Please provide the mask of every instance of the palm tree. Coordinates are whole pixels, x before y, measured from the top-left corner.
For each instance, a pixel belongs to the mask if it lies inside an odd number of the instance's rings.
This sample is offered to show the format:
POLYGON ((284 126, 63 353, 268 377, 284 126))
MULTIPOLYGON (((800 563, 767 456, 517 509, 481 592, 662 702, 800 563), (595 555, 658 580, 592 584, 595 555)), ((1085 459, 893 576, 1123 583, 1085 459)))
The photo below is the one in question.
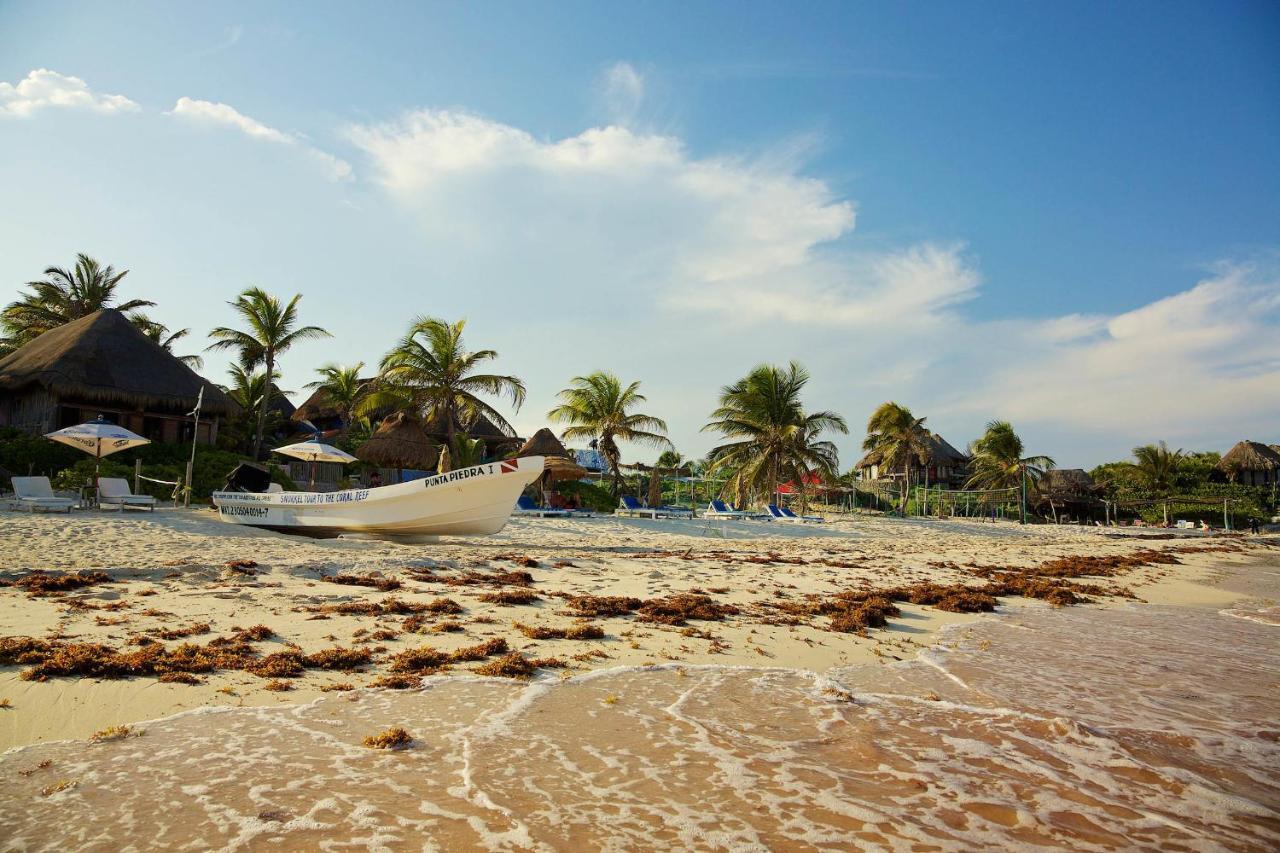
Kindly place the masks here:
POLYGON ((26 286, 32 291, 6 307, 0 317, 4 332, 3 344, 10 349, 20 347, 49 330, 89 315, 104 308, 113 308, 125 312, 155 305, 147 300, 132 300, 116 305, 115 289, 129 271, 116 272, 111 265, 103 266, 85 254, 79 253, 75 267, 70 270, 51 266, 44 271, 45 280, 28 282, 26 286))
POLYGON ((1056 463, 1048 456, 1023 456, 1024 443, 1007 421, 993 421, 988 423, 983 436, 973 442, 970 447, 972 474, 964 488, 992 490, 1019 488, 1025 476, 1033 484, 1038 483, 1045 471, 1054 467, 1056 463))
POLYGON ((612 488, 615 498, 620 490, 621 480, 619 440, 658 447, 670 447, 671 443, 664 434, 667 430, 666 422, 656 417, 631 411, 635 406, 646 402, 646 397, 639 393, 640 382, 634 381, 624 387, 618 376, 606 371, 598 371, 573 378, 570 387, 559 392, 557 397, 564 402, 547 413, 552 422, 569 424, 562 434, 564 440, 586 439, 595 441, 612 474, 612 488))
POLYGON ((509 434, 515 431, 504 417, 480 395, 506 396, 518 412, 527 392, 522 381, 514 376, 476 373, 479 366, 498 357, 495 350, 468 351, 463 343, 464 319, 452 324, 437 318, 417 317, 397 346, 382 359, 378 387, 368 395, 359 410, 365 412, 384 406, 415 410, 424 416, 429 412, 442 419, 448 440, 452 445, 458 424, 469 425, 482 415, 509 434))
POLYGON ((760 496, 771 497, 783 481, 796 481, 806 499, 807 477, 814 470, 827 479, 835 476, 838 466, 838 453, 834 444, 819 437, 825 431, 848 433, 843 417, 828 411, 806 413, 800 400, 801 392, 811 377, 799 363, 792 361, 786 369, 769 365, 758 365, 744 378, 722 389, 719 405, 702 431, 717 431, 731 441, 716 447, 708 454, 708 473, 732 472, 727 484, 740 506, 760 496))
MULTIPOLYGON (((331 336, 324 329, 314 326, 298 326, 297 306, 302 294, 297 294, 286 304, 259 288, 252 287, 245 290, 230 304, 245 322, 248 332, 221 326, 214 329, 209 334, 216 341, 207 349, 216 350, 235 349, 239 351, 239 360, 242 368, 249 370, 260 365, 264 367, 266 375, 275 377, 277 358, 298 341, 331 336)), ((255 459, 260 455, 269 398, 264 396, 258 408, 258 415, 252 452, 255 459)))
MULTIPOLYGON (((1182 449, 1171 451, 1163 440, 1156 444, 1150 444, 1134 448, 1132 452, 1136 461, 1129 466, 1138 479, 1155 493, 1163 497, 1169 495, 1176 486, 1177 478, 1183 464, 1184 456, 1182 449)), ((1169 523, 1169 508, 1167 499, 1163 505, 1164 523, 1167 527, 1169 523)))
POLYGON ((924 425, 926 418, 916 418, 909 409, 894 402, 887 402, 880 405, 869 418, 867 426, 867 436, 863 443, 863 450, 877 452, 881 467, 887 469, 901 468, 904 478, 904 487, 901 494, 900 512, 905 513, 913 466, 926 464, 930 455, 929 434, 924 425))
POLYGON ((279 372, 275 373, 269 383, 266 371, 252 371, 233 364, 228 370, 231 383, 222 387, 228 396, 239 406, 243 414, 228 424, 228 439, 241 451, 251 441, 254 434, 256 414, 264 409, 271 411, 271 403, 283 393, 275 383, 279 378, 279 372))
MULTIPOLYGON (((190 329, 182 329, 172 332, 162 323, 152 320, 144 314, 139 312, 135 312, 129 315, 129 319, 134 326, 144 333, 147 337, 173 355, 173 344, 189 335, 190 329)), ((198 355, 192 354, 179 356, 175 354, 176 358, 192 369, 197 370, 203 367, 203 359, 198 355)))
POLYGON ((316 371, 322 378, 304 387, 322 390, 328 404, 337 411, 341 424, 341 435, 345 436, 353 421, 353 414, 363 398, 369 391, 367 383, 360 379, 360 373, 364 367, 364 363, 360 362, 347 368, 334 364, 326 364, 316 371))

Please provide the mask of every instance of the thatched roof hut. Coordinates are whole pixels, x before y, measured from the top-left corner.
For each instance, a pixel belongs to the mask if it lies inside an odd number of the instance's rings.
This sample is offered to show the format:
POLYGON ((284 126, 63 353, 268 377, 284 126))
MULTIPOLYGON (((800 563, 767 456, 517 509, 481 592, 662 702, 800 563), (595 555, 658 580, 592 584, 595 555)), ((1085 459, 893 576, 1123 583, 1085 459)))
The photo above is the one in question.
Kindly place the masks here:
MULTIPOLYGON (((928 451, 927 465, 932 482, 963 479, 970 457, 957 449, 938 434, 930 432, 925 435, 928 451)), ((855 468, 866 479, 876 479, 897 475, 900 471, 883 470, 881 453, 874 449, 869 451, 856 463, 855 468)))
MULTIPOLYGON (((334 422, 339 419, 340 414, 329 398, 328 393, 322 388, 317 388, 302 404, 292 411, 291 416, 294 421, 310 421, 318 427, 339 426, 334 422)), ((388 408, 384 411, 376 411, 370 414, 375 419, 389 415, 392 410, 388 408)), ((368 386, 375 381, 376 377, 368 377, 357 380, 360 384, 368 386)))
POLYGON ((203 412, 214 414, 233 414, 239 409, 227 395, 135 327, 122 312, 105 309, 46 332, 0 361, 0 389, 13 393, 34 385, 63 397, 125 405, 138 409, 155 408, 188 411, 193 407, 202 386, 204 390, 203 412))
POLYGON ((1217 467, 1230 481, 1246 485, 1272 486, 1280 479, 1280 452, 1265 444, 1245 439, 1232 447, 1221 459, 1217 467))
POLYGON ((1082 469, 1051 469, 1044 472, 1037 484, 1037 489, 1041 494, 1054 497, 1054 499, 1074 497, 1089 497, 1095 495, 1099 488, 1089 474, 1082 469))
POLYGON ((123 313, 112 309, 104 309, 44 333, 0 361, 0 422, 34 432, 46 432, 66 425, 63 420, 89 420, 101 412, 115 417, 122 425, 155 440, 176 441, 181 436, 179 427, 204 388, 202 414, 209 424, 208 433, 202 424, 201 439, 213 441, 213 418, 238 412, 236 404, 222 391, 136 328, 123 313))
POLYGON ((587 476, 587 471, 576 463, 563 445, 550 429, 545 427, 538 430, 516 453, 515 457, 545 456, 545 470, 553 480, 577 480, 587 476))
POLYGON ((549 428, 544 427, 540 429, 527 441, 520 448, 516 453, 516 457, 526 457, 539 455, 546 456, 569 457, 569 452, 549 428))
POLYGON ((418 420, 404 413, 396 413, 384 419, 372 437, 355 451, 355 456, 362 461, 382 467, 433 470, 436 466, 441 446, 430 438, 418 420))

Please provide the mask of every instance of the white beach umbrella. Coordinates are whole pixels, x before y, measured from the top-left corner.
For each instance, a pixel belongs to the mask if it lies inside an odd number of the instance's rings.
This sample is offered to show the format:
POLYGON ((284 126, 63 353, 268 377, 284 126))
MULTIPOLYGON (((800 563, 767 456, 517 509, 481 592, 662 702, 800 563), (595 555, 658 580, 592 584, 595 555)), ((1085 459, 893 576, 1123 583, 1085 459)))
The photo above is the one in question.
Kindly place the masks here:
POLYGON ((50 439, 82 450, 95 457, 95 488, 97 488, 100 470, 100 461, 102 457, 134 447, 151 443, 150 440, 99 417, 93 421, 55 431, 44 436, 50 439))
POLYGON ((346 464, 350 462, 357 461, 356 457, 338 448, 321 442, 316 439, 304 441, 274 449, 274 452, 311 462, 311 488, 315 485, 315 462, 334 462, 346 464))

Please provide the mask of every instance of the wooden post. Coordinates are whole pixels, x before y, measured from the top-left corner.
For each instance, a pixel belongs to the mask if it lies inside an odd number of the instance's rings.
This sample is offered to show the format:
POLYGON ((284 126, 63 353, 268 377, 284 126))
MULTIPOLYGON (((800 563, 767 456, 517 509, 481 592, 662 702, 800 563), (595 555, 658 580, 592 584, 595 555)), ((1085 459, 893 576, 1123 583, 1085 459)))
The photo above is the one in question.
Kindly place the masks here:
POLYGON ((192 489, 193 467, 193 461, 189 460, 186 469, 186 487, 184 497, 184 507, 190 507, 190 502, 192 489))
POLYGON ((142 463, 140 458, 135 460, 135 470, 134 485, 133 489, 135 494, 140 494, 140 482, 142 463))

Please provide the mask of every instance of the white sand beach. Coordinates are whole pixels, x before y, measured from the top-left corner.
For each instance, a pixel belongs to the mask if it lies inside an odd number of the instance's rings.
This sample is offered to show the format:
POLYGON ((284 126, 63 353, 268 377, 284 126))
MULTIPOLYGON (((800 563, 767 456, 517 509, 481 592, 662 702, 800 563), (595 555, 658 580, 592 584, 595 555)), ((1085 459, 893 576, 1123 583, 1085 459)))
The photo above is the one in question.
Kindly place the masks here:
MULTIPOLYGON (((363 687, 389 672, 388 663, 402 651, 427 647, 445 654, 497 639, 531 659, 557 658, 564 666, 540 671, 543 677, 567 678, 593 669, 674 663, 780 667, 815 672, 871 661, 889 662, 913 658, 933 641, 939 628, 983 617, 902 602, 885 629, 856 634, 831 631, 826 616, 789 618, 774 606, 854 590, 863 592, 919 583, 979 583, 963 565, 1026 567, 1069 555, 1124 555, 1147 549, 1203 547, 1197 540, 1153 540, 1103 535, 1099 529, 859 517, 818 527, 739 521, 603 519, 514 519, 500 536, 412 546, 373 541, 304 539, 219 523, 208 510, 149 514, 28 515, 0 515, 0 577, 12 581, 32 571, 103 570, 111 580, 56 595, 30 596, 19 587, 0 589, 0 634, 102 645, 127 652, 149 642, 202 643, 255 625, 268 626, 272 636, 256 647, 260 655, 293 650, 306 655, 337 647, 369 650, 371 660, 356 671, 309 669, 283 692, 265 689, 275 680, 232 669, 198 674, 192 684, 159 682, 155 677, 23 679, 18 665, 0 672, 0 697, 12 704, 0 717, 0 746, 88 736, 105 728, 208 706, 291 705, 316 698, 335 686, 363 687), (564 606, 568 596, 610 596, 652 600, 688 592, 739 610, 716 621, 692 619, 680 625, 645 623, 629 615, 585 620, 564 606), (405 612, 331 612, 336 604, 396 602, 424 604, 442 599, 457 602, 456 613, 420 613, 408 631, 405 612), (563 628, 585 623, 600 626, 601 639, 530 639, 517 626, 563 628), (392 591, 321 580, 325 575, 353 575, 400 581, 392 591), (538 598, 524 605, 485 602, 483 596, 509 589, 530 589, 538 598), (525 587, 482 582, 486 576, 524 570, 532 577, 525 587), (481 583, 449 584, 470 571, 481 583), (227 568, 236 561, 252 561, 256 568, 227 568)), ((1115 579, 1143 601, 1227 605, 1239 596, 1207 585, 1223 562, 1254 560, 1255 551, 1227 541, 1225 552, 1183 554, 1176 565, 1140 566, 1115 579)), ((463 675, 477 664, 460 662, 446 671, 463 675)), ((1094 595, 1102 607, 1128 600, 1094 595)))

